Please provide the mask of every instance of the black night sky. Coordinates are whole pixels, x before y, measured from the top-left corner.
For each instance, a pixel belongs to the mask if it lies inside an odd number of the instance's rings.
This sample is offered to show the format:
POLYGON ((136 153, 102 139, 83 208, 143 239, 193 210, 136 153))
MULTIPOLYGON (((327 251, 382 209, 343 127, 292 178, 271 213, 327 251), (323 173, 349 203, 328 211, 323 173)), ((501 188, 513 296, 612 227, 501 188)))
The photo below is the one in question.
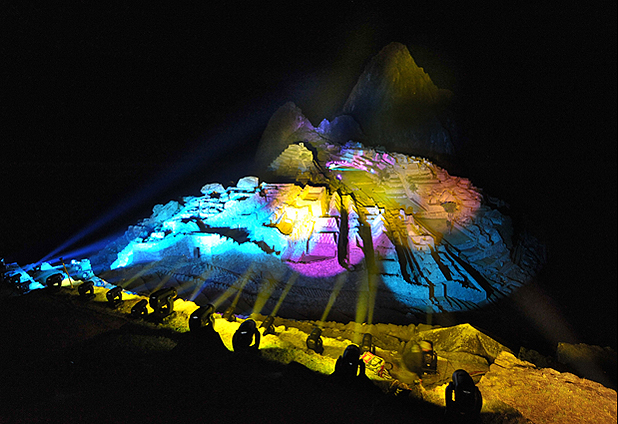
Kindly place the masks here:
POLYGON ((197 193, 205 182, 229 183, 252 173, 252 157, 269 118, 285 101, 294 101, 314 125, 337 114, 367 61, 392 40, 404 43, 437 86, 454 92, 462 135, 457 172, 489 194, 507 201, 520 222, 546 243, 550 262, 538 285, 552 298, 583 342, 616 346, 616 4, 560 2, 560 6, 480 5, 439 5, 402 6, 402 2, 348 2, 315 3, 231 2, 207 3, 197 7, 171 2, 161 5, 68 2, 48 7, 25 1, 1 6, 2 138, 0 256, 24 264, 35 262, 83 229, 95 229, 69 250, 117 233, 150 214, 154 205, 197 193))

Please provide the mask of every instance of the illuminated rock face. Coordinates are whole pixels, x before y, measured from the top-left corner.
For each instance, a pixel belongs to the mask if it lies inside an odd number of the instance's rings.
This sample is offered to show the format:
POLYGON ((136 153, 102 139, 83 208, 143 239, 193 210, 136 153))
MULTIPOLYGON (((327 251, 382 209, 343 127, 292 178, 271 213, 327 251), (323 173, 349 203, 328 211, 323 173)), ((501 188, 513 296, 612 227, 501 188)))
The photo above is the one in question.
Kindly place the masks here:
MULTIPOLYGON (((234 188, 209 183, 201 189, 203 195, 156 206, 152 217, 131 230, 132 237, 123 248, 99 257, 113 258, 112 268, 118 276, 126 269, 145 263, 157 263, 156 274, 161 281, 162 274, 173 283, 192 286, 187 290, 198 303, 202 294, 205 302, 236 283, 244 275, 249 282, 242 288, 248 306, 255 300, 265 280, 278 282, 279 295, 292 274, 298 274, 278 314, 287 316, 316 319, 321 315, 338 278, 345 281, 330 318, 353 319, 359 307, 359 298, 375 299, 375 308, 370 312, 373 320, 384 320, 418 311, 449 311, 474 307, 508 293, 529 279, 541 263, 531 245, 514 244, 510 219, 483 203, 481 193, 466 179, 453 176, 425 159, 372 149, 351 142, 341 148, 327 143, 291 144, 270 165, 276 174, 301 181, 294 183, 260 183, 255 176, 242 178, 234 188)), ((140 282, 155 278, 154 272, 142 275, 140 282)))
MULTIPOLYGON (((201 195, 155 207, 153 215, 132 228, 122 238, 91 259, 95 270, 115 269, 107 278, 147 291, 161 284, 179 284, 179 293, 204 304, 234 286, 240 293, 239 301, 250 307, 264 291, 264 281, 272 289, 271 302, 286 297, 275 306, 281 317, 318 319, 338 293, 329 319, 365 321, 405 321, 411 312, 448 311, 472 308, 505 295, 529 280, 544 261, 541 248, 532 238, 514 235, 510 219, 485 203, 479 191, 466 179, 453 176, 427 159, 452 155, 453 145, 442 119, 451 93, 436 87, 423 69, 418 67, 405 46, 393 42, 371 60, 345 103, 341 115, 314 127, 293 102, 286 103, 272 116, 260 140, 256 161, 272 184, 253 177, 242 178, 234 188, 213 183, 203 186, 201 195)), ((264 314, 274 306, 266 301, 264 314)))

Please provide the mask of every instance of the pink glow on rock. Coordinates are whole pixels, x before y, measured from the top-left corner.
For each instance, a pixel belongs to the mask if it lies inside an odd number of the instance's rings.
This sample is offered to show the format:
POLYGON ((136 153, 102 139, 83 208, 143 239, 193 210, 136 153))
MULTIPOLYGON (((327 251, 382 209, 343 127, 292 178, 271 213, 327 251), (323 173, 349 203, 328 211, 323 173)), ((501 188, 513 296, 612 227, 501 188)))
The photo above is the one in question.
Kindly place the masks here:
POLYGON ((304 263, 300 262, 296 263, 292 262, 289 263, 290 268, 299 273, 307 276, 316 277, 327 277, 339 274, 346 270, 339 265, 337 258, 332 258, 326 260, 304 263))
POLYGON ((356 247, 351 247, 349 251, 349 263, 352 265, 356 265, 361 262, 364 258, 364 254, 361 248, 354 246, 356 247))
MULTIPOLYGON (((311 260, 311 257, 303 257, 300 262, 288 262, 288 265, 295 271, 301 274, 312 277, 327 277, 336 275, 347 270, 339 264, 337 257, 321 260, 311 260)), ((350 246, 349 251, 349 264, 354 266, 358 264, 363 260, 364 256, 362 249, 356 246, 350 246)))

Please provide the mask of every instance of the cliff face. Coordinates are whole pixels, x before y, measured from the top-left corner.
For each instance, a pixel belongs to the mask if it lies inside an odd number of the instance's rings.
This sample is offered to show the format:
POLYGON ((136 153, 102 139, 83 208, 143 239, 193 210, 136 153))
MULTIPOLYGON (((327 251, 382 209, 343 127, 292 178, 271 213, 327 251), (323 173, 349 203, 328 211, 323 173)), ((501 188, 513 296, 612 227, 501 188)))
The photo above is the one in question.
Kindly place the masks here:
POLYGON ((369 63, 353 89, 344 106, 342 112, 353 117, 359 124, 365 136, 365 144, 384 146, 388 149, 430 158, 435 160, 452 156, 454 152, 450 131, 441 123, 446 121, 445 109, 451 96, 449 90, 442 90, 435 86, 426 72, 417 65, 404 44, 392 43, 383 48, 369 63))

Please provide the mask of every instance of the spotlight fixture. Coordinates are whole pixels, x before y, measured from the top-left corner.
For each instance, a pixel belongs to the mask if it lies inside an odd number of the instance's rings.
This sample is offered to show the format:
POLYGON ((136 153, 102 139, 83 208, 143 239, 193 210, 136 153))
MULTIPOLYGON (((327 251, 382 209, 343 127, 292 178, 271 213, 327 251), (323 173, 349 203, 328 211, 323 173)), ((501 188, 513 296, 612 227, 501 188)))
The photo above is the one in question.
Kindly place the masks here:
POLYGON ((429 341, 424 340, 419 343, 422 353, 422 369, 424 373, 432 373, 432 374, 437 372, 437 355, 433 349, 433 343, 429 341))
POLYGON ((62 286, 63 276, 62 274, 58 273, 56 273, 46 278, 46 284, 48 288, 52 290, 56 290, 58 289, 62 286))
POLYGON ((372 335, 369 333, 364 333, 361 344, 360 349, 361 354, 367 352, 369 352, 375 355, 375 345, 373 345, 372 340, 372 335))
POLYGON ((234 352, 242 353, 247 352, 257 352, 259 348, 260 338, 260 333, 257 328, 256 322, 251 319, 246 319, 240 326, 233 336, 232 341, 234 352))
POLYGON ((222 316, 228 321, 231 322, 235 322, 236 320, 236 318, 234 314, 235 310, 235 307, 232 305, 226 309, 222 316))
POLYGON ((274 317, 271 315, 266 318, 262 323, 260 327, 260 328, 264 328, 263 334, 266 335, 271 334, 275 335, 274 327, 273 322, 274 324, 274 317))
POLYGON ((94 289, 94 285, 93 281, 86 281, 79 285, 78 288, 78 292, 81 298, 85 300, 87 300, 91 299, 95 297, 94 289))
POLYGON ((9 278, 9 280, 10 284, 14 285, 16 289, 19 294, 23 294, 27 292, 29 289, 29 282, 30 281, 26 280, 22 282, 21 279, 21 274, 16 274, 9 278))
POLYGON ((106 293, 106 297, 109 303, 112 307, 115 307, 119 305, 122 301, 122 288, 118 286, 117 286, 112 289, 111 289, 106 293))
POLYGON ((190 315, 189 322, 189 328, 191 332, 210 326, 214 329, 215 318, 214 316, 215 308, 212 304, 208 304, 200 307, 196 310, 190 315))
POLYGON ((365 363, 360 359, 361 351, 359 347, 354 344, 349 344, 346 348, 342 356, 337 359, 335 367, 334 375, 344 378, 360 377, 365 375, 365 363))
POLYGON ((150 305, 154 312, 155 317, 159 318, 163 318, 167 317, 173 313, 173 304, 175 299, 177 295, 177 290, 173 286, 168 288, 164 288, 154 292, 150 296, 150 305))
POLYGON ((29 283, 30 282, 27 281, 23 282, 17 286, 17 290, 19 294, 24 294, 29 291, 30 288, 29 283))
POLYGON ((148 311, 147 309, 148 301, 145 299, 143 299, 139 301, 132 307, 131 312, 131 316, 135 317, 139 317, 148 315, 148 311))
POLYGON ((315 327, 312 331, 308 337, 306 341, 307 348, 314 351, 319 354, 322 354, 324 350, 323 346, 323 342, 321 336, 322 331, 319 327, 315 327))
POLYGON ((476 386, 471 376, 464 369, 457 369, 452 376, 452 380, 445 389, 446 413, 448 417, 458 419, 466 419, 466 422, 476 422, 480 414, 483 400, 480 391, 476 386))

